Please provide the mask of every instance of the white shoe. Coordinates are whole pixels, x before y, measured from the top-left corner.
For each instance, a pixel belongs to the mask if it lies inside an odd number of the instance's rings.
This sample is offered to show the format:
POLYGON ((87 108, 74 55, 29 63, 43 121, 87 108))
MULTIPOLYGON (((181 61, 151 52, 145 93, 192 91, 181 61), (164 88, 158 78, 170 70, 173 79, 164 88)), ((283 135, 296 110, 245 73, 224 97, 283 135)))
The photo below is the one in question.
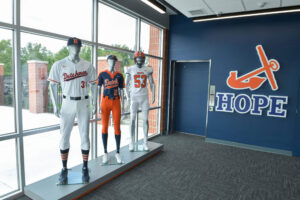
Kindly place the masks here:
POLYGON ((143 146, 143 150, 145 151, 149 151, 149 149, 147 143, 144 143, 143 146))
POLYGON ((122 163, 121 157, 119 153, 117 153, 116 152, 115 157, 117 161, 117 163, 120 163, 118 164, 122 163))
POLYGON ((134 147, 133 143, 129 143, 129 151, 132 152, 134 151, 134 147))
POLYGON ((102 163, 106 164, 108 161, 108 155, 109 154, 105 153, 102 158, 102 163))

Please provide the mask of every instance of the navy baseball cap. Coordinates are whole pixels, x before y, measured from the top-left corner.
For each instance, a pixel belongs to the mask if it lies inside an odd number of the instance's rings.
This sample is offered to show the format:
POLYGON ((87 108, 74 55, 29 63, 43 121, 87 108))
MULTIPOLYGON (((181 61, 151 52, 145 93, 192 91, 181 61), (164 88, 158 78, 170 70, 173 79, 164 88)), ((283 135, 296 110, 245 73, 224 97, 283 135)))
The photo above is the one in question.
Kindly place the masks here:
POLYGON ((75 37, 70 38, 68 39, 67 46, 72 45, 78 45, 80 48, 82 45, 82 44, 81 40, 75 37))
POLYGON ((108 55, 107 57, 107 61, 108 59, 112 59, 116 61, 118 60, 116 56, 114 55, 108 55))

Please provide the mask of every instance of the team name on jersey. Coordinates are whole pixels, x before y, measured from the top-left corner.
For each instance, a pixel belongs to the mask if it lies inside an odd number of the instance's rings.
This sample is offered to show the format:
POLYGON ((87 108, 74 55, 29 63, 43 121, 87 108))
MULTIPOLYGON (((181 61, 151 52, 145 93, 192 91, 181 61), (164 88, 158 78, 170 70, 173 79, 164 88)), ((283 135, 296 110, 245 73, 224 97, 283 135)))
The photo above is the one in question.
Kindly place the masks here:
POLYGON ((137 72, 137 74, 144 74, 144 72, 137 72))
POLYGON ((107 79, 105 79, 105 88, 109 89, 110 88, 118 87, 119 83, 117 79, 111 80, 111 81, 107 79))
POLYGON ((63 74, 64 78, 64 81, 69 81, 80 77, 87 76, 88 74, 88 72, 87 71, 77 72, 77 70, 75 73, 71 73, 69 74, 65 73, 63 74))

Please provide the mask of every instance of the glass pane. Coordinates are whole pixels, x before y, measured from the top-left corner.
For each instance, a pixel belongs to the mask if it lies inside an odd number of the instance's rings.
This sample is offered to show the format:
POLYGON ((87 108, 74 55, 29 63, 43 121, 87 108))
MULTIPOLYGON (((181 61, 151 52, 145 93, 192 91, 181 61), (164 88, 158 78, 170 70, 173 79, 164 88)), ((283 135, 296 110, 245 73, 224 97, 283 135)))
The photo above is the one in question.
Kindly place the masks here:
POLYGON ((155 101, 152 105, 152 94, 151 89, 149 83, 148 85, 148 89, 149 99, 150 107, 155 107, 160 106, 160 77, 161 65, 162 61, 159 59, 155 59, 150 57, 146 57, 145 65, 149 65, 150 66, 153 68, 153 72, 152 76, 155 84, 156 89, 155 96, 155 101))
POLYGON ((141 43, 141 49, 144 53, 156 56, 161 56, 162 43, 161 38, 162 33, 162 29, 156 27, 152 25, 146 24, 148 23, 141 22, 141 40, 140 45, 141 43))
POLYGON ((0 121, 5 123, 1 123, 0 130, 0 134, 15 132, 14 109, 14 86, 13 81, 12 52, 12 32, 4 29, 0 29, 0 121))
MULTIPOLYGON (((22 71, 23 79, 22 77, 23 93, 23 128, 24 130, 57 124, 61 121, 53 114, 53 107, 48 87, 49 83, 47 80, 50 70, 54 62, 62 59, 68 56, 67 43, 68 42, 60 40, 23 33, 21 35, 22 42, 21 57, 22 71)), ((89 61, 91 60, 91 47, 83 45, 81 50, 80 57, 89 61)), ((59 94, 60 99, 63 97, 60 89, 59 94)))
POLYGON ((99 3, 99 13, 98 24, 99 28, 98 41, 101 43, 109 45, 126 49, 134 50, 135 48, 136 23, 136 19, 118 11, 103 4, 99 3))
POLYGON ((0 3, 0 21, 8 23, 12 23, 12 0, 1 0, 0 3))
MULTIPOLYGON (((40 180, 47 177, 60 172, 62 165, 59 146, 60 140, 60 130, 56 130, 50 132, 24 137, 24 147, 25 165, 26 183, 27 185, 40 180)), ((75 166, 82 163, 82 157, 80 143, 80 135, 77 126, 74 126, 71 134, 70 143, 71 144, 70 149, 68 160, 68 168, 75 166)))
POLYGON ((0 162, 0 197, 8 193, 18 189, 17 176, 16 160, 16 156, 15 139, 10 139, 12 140, 1 141, 0 144, 0 153, 1 157, 0 162))
MULTIPOLYGON (((156 109, 154 110, 150 110, 148 116, 148 121, 149 125, 148 136, 149 137, 156 134, 160 133, 160 126, 159 128, 160 117, 159 115, 160 109, 156 109)), ((139 114, 139 139, 140 139, 144 138, 143 131, 143 121, 141 111, 139 114)))
POLYGON ((48 0, 44 1, 38 0, 21 0, 21 19, 22 26, 25 26, 38 29, 61 34, 73 37, 77 37, 81 39, 91 40, 92 11, 92 0, 48 0))

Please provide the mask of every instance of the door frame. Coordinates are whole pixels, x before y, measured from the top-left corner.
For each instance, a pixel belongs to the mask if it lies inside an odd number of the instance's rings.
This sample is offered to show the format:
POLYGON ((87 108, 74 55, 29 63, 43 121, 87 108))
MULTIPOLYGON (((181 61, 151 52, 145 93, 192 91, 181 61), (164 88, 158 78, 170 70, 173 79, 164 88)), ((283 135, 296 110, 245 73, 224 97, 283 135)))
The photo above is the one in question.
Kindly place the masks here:
POLYGON ((168 82, 168 103, 167 110, 168 108, 167 117, 167 132, 166 130, 167 135, 173 133, 174 121, 174 110, 175 112, 174 106, 175 98, 174 100, 175 94, 175 81, 176 69, 177 63, 207 63, 209 64, 208 81, 208 88, 206 113, 205 132, 205 136, 204 136, 206 139, 207 133, 208 122, 209 102, 210 87, 211 75, 211 65, 212 61, 211 59, 207 59, 205 60, 171 60, 169 65, 168 82))

